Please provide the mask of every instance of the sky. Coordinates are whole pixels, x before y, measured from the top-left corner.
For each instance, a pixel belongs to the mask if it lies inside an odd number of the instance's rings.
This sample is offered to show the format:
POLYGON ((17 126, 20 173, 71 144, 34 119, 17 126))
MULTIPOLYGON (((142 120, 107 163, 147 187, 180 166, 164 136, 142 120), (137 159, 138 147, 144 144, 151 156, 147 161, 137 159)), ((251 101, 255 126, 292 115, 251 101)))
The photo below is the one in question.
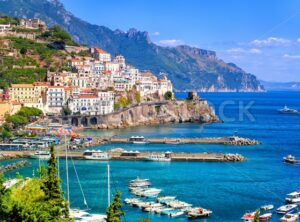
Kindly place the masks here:
POLYGON ((126 31, 133 27, 142 31, 148 31, 154 43, 164 46, 172 47, 183 44, 216 51, 219 58, 227 62, 234 62, 246 71, 254 74, 261 80, 281 82, 300 81, 300 0, 294 0, 108 0, 61 0, 65 7, 77 17, 94 24, 106 26, 114 30, 119 29, 126 31))

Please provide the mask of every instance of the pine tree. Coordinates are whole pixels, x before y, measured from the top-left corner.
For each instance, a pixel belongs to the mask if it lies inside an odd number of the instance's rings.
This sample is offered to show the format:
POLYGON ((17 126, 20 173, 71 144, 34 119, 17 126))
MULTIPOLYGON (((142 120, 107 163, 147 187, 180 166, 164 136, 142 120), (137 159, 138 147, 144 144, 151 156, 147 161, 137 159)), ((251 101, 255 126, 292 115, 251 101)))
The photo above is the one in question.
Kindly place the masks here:
POLYGON ((108 208, 107 211, 107 217, 106 221, 109 222, 121 222, 121 216, 125 214, 124 213, 121 209, 122 205, 121 204, 121 193, 119 192, 117 192, 112 203, 111 204, 108 208))

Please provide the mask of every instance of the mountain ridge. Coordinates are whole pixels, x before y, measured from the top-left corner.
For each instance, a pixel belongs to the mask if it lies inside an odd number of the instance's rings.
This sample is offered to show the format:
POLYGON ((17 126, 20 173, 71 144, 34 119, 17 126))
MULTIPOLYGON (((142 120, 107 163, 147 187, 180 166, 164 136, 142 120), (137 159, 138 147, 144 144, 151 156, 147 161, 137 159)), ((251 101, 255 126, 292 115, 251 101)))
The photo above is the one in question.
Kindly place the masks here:
POLYGON ((149 70, 156 74, 162 72, 167 73, 177 91, 195 90, 200 91, 264 91, 263 87, 254 75, 246 72, 232 63, 226 63, 217 57, 216 52, 185 45, 174 47, 162 47, 152 42, 148 32, 142 31, 132 28, 125 32, 119 29, 113 30, 106 27, 89 23, 77 17, 65 9, 63 4, 58 0, 0 0, 0 13, 4 13, 16 17, 39 18, 43 20, 50 26, 57 24, 63 27, 66 31, 70 33, 75 41, 91 46, 97 46, 102 48, 112 54, 123 54, 127 59, 128 63, 132 64, 138 68, 144 70, 149 70))

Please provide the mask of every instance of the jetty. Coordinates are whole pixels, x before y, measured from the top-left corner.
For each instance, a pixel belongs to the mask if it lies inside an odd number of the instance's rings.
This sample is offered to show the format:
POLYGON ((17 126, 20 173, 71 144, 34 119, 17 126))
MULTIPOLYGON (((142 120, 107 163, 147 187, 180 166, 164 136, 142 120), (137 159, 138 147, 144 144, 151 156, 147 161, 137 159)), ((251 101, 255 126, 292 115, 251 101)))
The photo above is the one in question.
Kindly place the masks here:
MULTIPOLYGON (((168 154, 172 162, 173 161, 208 162, 241 162, 246 160, 246 158, 240 154, 213 153, 206 152, 198 153, 178 152, 174 152, 168 154)), ((114 149, 107 151, 107 152, 111 160, 134 161, 146 161, 146 157, 152 155, 165 155, 165 152, 136 152, 135 155, 124 155, 124 149, 118 148, 114 149)), ((28 151, 2 151, 7 155, 14 156, 18 156, 29 157, 32 152, 28 151)), ((68 158, 79 159, 84 159, 83 152, 81 151, 68 151, 68 158)), ((57 150, 57 156, 63 158, 65 157, 65 151, 61 150, 57 150)))
MULTIPOLYGON (((146 143, 151 144, 208 144, 231 145, 244 146, 257 145, 262 143, 260 142, 252 139, 234 136, 230 136, 232 137, 214 137, 192 138, 145 138, 146 143)), ((131 138, 119 138, 115 137, 109 138, 99 138, 95 137, 91 143, 87 144, 85 144, 83 148, 85 148, 99 145, 104 144, 115 144, 119 143, 120 144, 124 143, 125 144, 129 144, 134 143, 129 139, 131 138)))
POLYGON ((4 166, 0 166, 0 172, 1 174, 5 173, 9 171, 15 170, 23 167, 29 166, 31 165, 28 161, 24 160, 23 160, 21 161, 20 161, 10 164, 4 166))

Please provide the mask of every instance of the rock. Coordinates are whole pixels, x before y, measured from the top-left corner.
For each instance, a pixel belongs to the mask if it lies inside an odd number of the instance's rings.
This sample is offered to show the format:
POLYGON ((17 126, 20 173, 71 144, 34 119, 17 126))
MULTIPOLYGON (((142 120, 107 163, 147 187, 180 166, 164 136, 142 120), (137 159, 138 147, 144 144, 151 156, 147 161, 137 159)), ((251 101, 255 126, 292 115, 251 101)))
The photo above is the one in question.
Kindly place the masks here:
POLYGON ((219 121, 218 117, 215 114, 213 109, 208 105, 207 101, 201 100, 196 101, 166 101, 154 102, 142 103, 137 106, 133 106, 114 113, 103 116, 101 120, 101 124, 97 125, 97 128, 104 129, 108 129, 125 128, 134 126, 147 125, 153 125, 167 123, 181 123, 188 122, 203 123, 207 123, 219 121))

